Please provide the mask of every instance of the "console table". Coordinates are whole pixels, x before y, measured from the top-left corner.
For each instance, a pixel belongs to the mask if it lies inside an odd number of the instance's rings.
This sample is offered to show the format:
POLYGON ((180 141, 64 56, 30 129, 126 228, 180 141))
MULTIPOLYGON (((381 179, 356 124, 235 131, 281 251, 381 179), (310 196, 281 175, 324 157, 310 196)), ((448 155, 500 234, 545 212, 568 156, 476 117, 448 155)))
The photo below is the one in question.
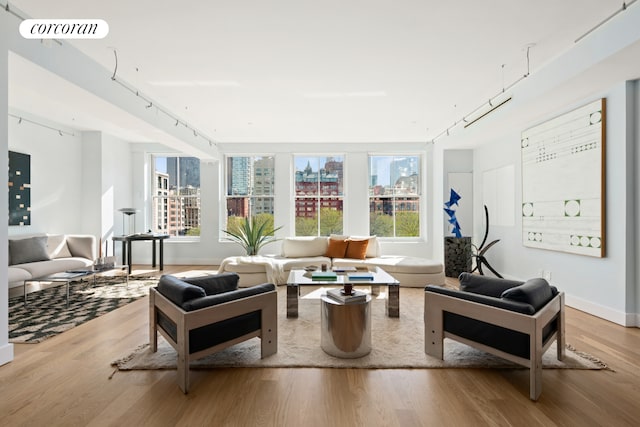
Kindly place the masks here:
POLYGON ((147 234, 134 234, 123 236, 113 236, 112 239, 114 247, 114 254, 115 252, 115 242, 118 241, 122 242, 122 254, 123 264, 128 265, 128 271, 131 275, 132 258, 131 253, 131 245, 133 241, 151 241, 152 247, 152 267, 156 268, 156 242, 159 242, 159 269, 163 271, 163 241, 171 236, 167 234, 154 234, 151 233, 147 234))

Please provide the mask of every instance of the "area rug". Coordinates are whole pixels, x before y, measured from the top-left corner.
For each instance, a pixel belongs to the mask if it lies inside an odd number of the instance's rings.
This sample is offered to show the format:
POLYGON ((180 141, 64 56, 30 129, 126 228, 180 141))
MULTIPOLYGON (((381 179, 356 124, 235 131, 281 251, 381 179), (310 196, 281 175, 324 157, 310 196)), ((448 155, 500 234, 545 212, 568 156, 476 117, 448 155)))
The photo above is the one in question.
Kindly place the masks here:
MULTIPOLYGON (((298 319, 286 319, 286 290, 281 286, 278 292, 278 353, 264 359, 260 359, 260 342, 257 337, 191 363, 191 369, 208 369, 222 367, 308 367, 359 368, 519 368, 519 366, 484 352, 448 339, 445 340, 445 355, 443 360, 426 355, 424 351, 424 291, 420 289, 400 288, 400 318, 390 318, 386 316, 384 294, 372 301, 372 350, 369 355, 356 359, 340 359, 324 353, 320 346, 320 306, 318 297, 323 291, 322 287, 300 299, 298 319)), ((111 363, 119 370, 176 369, 176 351, 160 336, 157 353, 150 352, 148 344, 143 344, 127 355, 111 363)), ((567 348, 565 361, 560 362, 555 357, 557 347, 553 346, 544 354, 543 363, 544 368, 603 369, 607 366, 594 357, 577 351, 571 347, 567 348)))
POLYGON ((9 341, 13 343, 37 343, 49 338, 134 301, 148 294, 149 287, 157 284, 157 279, 147 278, 130 278, 128 288, 122 277, 98 278, 94 286, 92 279, 81 282, 71 282, 70 287, 69 307, 67 309, 66 290, 66 285, 62 284, 57 286, 28 293, 28 303, 25 307, 23 295, 9 299, 9 341))

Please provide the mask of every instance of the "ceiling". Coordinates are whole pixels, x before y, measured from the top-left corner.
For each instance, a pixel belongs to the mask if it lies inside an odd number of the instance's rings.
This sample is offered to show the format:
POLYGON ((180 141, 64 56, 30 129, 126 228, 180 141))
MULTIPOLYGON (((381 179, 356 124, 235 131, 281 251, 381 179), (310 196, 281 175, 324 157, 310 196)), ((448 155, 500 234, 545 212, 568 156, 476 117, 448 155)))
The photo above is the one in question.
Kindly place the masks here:
MULTIPOLYGON (((432 0, 325 0, 321 2, 306 0, 167 1, 163 0, 111 1, 64 0, 48 3, 41 0, 16 0, 9 3, 33 18, 100 18, 108 22, 110 29, 106 39, 68 41, 108 69, 115 70, 114 48, 118 56, 117 76, 218 142, 417 142, 430 140, 528 72, 534 73, 555 57, 573 47, 574 41, 621 8, 620 0, 554 0, 520 1, 508 0, 443 2, 432 0)), ((163 141, 164 136, 144 123, 81 90, 13 55, 10 65, 10 105, 75 128, 103 130, 131 141, 163 141), (87 105, 81 112, 70 105, 87 105)))

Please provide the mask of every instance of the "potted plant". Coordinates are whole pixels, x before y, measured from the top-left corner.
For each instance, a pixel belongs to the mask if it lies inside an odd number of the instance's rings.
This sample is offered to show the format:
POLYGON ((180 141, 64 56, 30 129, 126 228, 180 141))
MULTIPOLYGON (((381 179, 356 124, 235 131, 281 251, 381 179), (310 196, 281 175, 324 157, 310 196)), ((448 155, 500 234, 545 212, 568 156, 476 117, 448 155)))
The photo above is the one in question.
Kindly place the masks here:
POLYGON ((228 235, 228 239, 242 246, 245 250, 247 255, 252 256, 257 255, 260 249, 267 244, 280 240, 275 238, 274 233, 283 227, 273 228, 273 224, 265 218, 258 218, 254 216, 250 218, 243 218, 237 223, 233 225, 229 225, 228 230, 221 230, 228 235))

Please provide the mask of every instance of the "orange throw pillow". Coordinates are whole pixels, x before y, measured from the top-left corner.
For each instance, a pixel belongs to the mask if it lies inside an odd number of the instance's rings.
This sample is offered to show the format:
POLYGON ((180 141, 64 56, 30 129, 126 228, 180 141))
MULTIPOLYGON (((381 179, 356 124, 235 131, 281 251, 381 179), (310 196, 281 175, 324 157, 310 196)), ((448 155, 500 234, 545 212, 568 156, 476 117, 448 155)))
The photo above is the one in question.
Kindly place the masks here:
POLYGON ((368 239, 364 240, 347 240, 348 244, 346 251, 345 257, 347 258, 364 260, 366 258, 366 254, 369 241, 368 239))
POLYGON ((346 253, 349 241, 348 240, 328 239, 328 247, 325 256, 332 258, 344 258, 346 253))

